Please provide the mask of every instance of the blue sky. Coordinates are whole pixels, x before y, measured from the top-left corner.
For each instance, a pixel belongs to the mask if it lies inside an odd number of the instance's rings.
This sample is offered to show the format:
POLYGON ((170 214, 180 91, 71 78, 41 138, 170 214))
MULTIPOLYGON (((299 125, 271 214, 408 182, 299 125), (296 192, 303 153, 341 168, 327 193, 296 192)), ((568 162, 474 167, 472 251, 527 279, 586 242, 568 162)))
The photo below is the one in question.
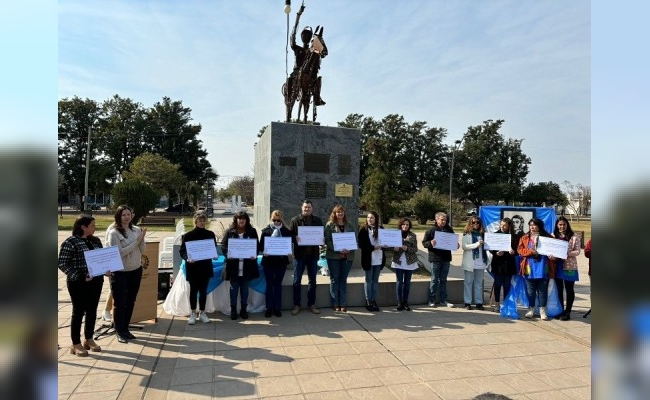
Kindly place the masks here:
MULTIPOLYGON (((322 62, 323 96, 328 104, 318 109, 321 124, 334 126, 352 112, 380 119, 393 112, 402 115, 408 123, 419 120, 448 130, 447 144, 459 139, 469 126, 478 125, 488 119, 504 119, 503 135, 523 139, 523 151, 532 158, 528 182, 552 181, 591 184, 590 96, 591 18, 589 1, 389 1, 356 2, 335 0, 308 0, 300 25, 324 25, 329 54, 322 62)), ((284 118, 284 106, 280 88, 286 76, 285 52, 287 23, 282 0, 246 2, 74 1, 61 0, 58 7, 58 98, 77 96, 102 101, 118 93, 149 107, 166 95, 192 109, 193 120, 204 128, 199 136, 209 153, 209 161, 223 177, 252 174, 256 136, 261 127, 284 118)), ((292 27, 300 2, 294 1, 289 23, 292 27)), ((288 58, 289 72, 294 64, 290 48, 288 58)))

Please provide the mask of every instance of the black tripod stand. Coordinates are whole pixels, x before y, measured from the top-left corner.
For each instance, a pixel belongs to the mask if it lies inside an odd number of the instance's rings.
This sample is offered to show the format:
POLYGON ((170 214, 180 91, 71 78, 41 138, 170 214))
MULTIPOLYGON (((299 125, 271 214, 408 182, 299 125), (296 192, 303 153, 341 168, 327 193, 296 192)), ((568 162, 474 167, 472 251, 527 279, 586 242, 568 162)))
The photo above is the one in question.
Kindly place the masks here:
MULTIPOLYGON (((110 336, 116 334, 115 329, 113 321, 103 324, 98 328, 94 332, 94 340, 97 340, 105 336, 110 336)), ((144 326, 136 325, 129 325, 129 329, 137 329, 142 330, 144 326)), ((100 319, 102 318, 97 318, 100 319)))
POLYGON ((591 312, 591 307, 583 316, 583 318, 586 318, 591 312))

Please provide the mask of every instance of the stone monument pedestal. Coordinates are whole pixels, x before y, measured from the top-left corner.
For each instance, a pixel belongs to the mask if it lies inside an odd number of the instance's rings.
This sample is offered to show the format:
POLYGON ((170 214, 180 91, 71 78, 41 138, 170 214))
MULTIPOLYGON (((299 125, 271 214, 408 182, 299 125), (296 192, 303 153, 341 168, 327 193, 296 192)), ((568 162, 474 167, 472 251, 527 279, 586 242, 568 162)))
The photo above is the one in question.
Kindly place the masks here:
POLYGON ((300 214, 303 199, 312 200, 315 215, 321 218, 326 223, 334 206, 341 203, 345 208, 349 219, 358 231, 359 187, 361 136, 361 131, 357 129, 288 123, 272 122, 265 130, 255 147, 254 186, 254 217, 252 222, 259 231, 270 223, 270 213, 277 208, 282 211, 286 224, 295 216, 300 214))

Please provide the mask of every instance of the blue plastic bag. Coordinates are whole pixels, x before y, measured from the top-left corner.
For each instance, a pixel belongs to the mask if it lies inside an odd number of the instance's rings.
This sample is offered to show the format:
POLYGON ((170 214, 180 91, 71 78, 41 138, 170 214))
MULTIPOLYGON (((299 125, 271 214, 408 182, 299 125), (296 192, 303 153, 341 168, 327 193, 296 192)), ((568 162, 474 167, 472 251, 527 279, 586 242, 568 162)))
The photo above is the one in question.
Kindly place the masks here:
POLYGON ((511 288, 500 307, 500 315, 505 318, 516 319, 520 319, 517 310, 517 297, 516 286, 518 281, 513 276, 513 282, 511 288))
POLYGON ((515 281, 510 290, 515 292, 517 302, 524 307, 527 308, 529 307, 529 303, 526 291, 526 286, 524 277, 520 275, 515 275, 513 278, 515 281))

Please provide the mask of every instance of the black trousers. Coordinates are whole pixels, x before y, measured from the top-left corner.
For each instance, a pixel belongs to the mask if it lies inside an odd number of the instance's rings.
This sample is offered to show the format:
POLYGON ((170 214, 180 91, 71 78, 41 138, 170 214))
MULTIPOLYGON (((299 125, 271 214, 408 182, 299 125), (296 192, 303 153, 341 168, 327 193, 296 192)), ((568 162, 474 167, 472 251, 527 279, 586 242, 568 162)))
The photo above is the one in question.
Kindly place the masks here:
POLYGON ((70 295, 72 306, 72 314, 70 328, 70 336, 73 344, 81 344, 81 329, 82 321, 85 314, 84 335, 85 339, 92 339, 94 331, 98 305, 104 280, 103 276, 93 278, 91 281, 67 281, 67 287, 70 295))
POLYGON ((116 334, 123 335, 129 331, 128 327, 132 316, 135 303, 139 289, 143 271, 141 267, 133 271, 120 271, 114 272, 111 281, 111 289, 114 301, 114 312, 113 317, 116 334))
POLYGON ((190 300, 191 312, 195 312, 197 304, 197 293, 198 295, 198 299, 199 307, 200 311, 205 311, 205 307, 207 296, 207 288, 210 278, 201 276, 193 278, 189 281, 190 289, 190 300))
POLYGON ((564 311, 565 311, 570 313, 575 299, 575 291, 574 287, 575 285, 575 281, 563 280, 555 277, 555 282, 557 287, 559 300, 560 304, 564 307, 564 311), (564 306, 564 289, 566 289, 566 306, 564 306))

